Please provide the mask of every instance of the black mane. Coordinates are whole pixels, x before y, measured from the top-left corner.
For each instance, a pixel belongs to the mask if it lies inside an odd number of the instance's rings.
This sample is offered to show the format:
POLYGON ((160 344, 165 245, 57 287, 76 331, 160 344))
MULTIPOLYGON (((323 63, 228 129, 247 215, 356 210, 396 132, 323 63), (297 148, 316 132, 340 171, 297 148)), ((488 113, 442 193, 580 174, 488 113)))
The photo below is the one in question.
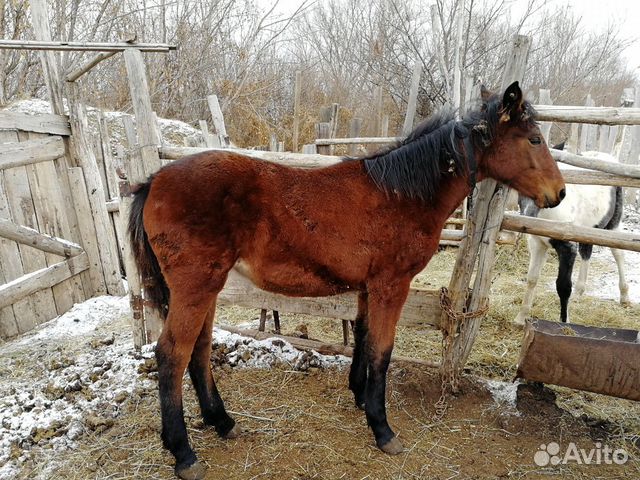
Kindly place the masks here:
MULTIPOLYGON (((491 144, 494 137, 497 125, 502 114, 500 97, 494 95, 479 108, 469 112, 462 120, 456 122, 454 110, 445 107, 421 123, 408 137, 387 149, 363 158, 367 173, 379 188, 389 194, 424 201, 431 201, 437 192, 443 175, 448 174, 466 176, 471 174, 464 148, 464 141, 468 137, 476 155, 491 144)), ((525 122, 529 125, 534 122, 535 113, 529 103, 525 102, 523 106, 523 113, 520 118, 509 120, 513 122, 525 122)))

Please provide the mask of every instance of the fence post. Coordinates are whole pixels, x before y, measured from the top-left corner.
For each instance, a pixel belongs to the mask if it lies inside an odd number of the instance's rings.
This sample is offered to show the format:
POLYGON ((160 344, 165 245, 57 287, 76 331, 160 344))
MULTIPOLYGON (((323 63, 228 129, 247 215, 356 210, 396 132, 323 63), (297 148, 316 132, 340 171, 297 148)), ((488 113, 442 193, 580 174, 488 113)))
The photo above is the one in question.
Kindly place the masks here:
MULTIPOLYGON (((504 209, 507 198, 508 188, 491 179, 487 179, 478 184, 473 208, 466 223, 463 238, 448 289, 452 308, 456 311, 461 311, 466 307, 469 312, 482 310, 487 304, 495 257, 496 240, 504 213, 504 209), (478 268, 471 297, 467 303, 468 289, 477 258, 478 268)), ((468 357, 479 330, 482 316, 475 317, 461 322, 448 316, 444 311, 440 322, 444 337, 444 347, 441 372, 449 382, 452 389, 457 390, 457 380, 468 357)), ((514 40, 513 47, 504 73, 501 91, 504 91, 509 84, 516 80, 521 81, 524 75, 527 57, 531 43, 530 37, 517 35, 514 40)))
POLYGON ((301 81, 301 71, 297 70, 295 73, 294 98, 294 108, 293 127, 292 148, 292 152, 298 152, 299 138, 300 112, 301 81))
POLYGON ((422 64, 417 60, 413 69, 410 90, 404 122, 401 132, 401 136, 406 136, 413 130, 413 126, 417 104, 417 99, 421 74, 422 70, 422 64))

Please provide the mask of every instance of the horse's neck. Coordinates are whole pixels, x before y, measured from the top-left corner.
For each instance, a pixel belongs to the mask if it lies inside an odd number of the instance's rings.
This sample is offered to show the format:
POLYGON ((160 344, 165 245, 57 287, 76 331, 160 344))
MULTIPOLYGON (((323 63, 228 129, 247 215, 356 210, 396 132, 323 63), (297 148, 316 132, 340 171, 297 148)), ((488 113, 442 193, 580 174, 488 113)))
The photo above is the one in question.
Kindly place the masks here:
POLYGON ((467 176, 450 176, 443 179, 433 200, 426 204, 415 204, 414 208, 405 210, 405 214, 410 216, 414 219, 418 220, 424 231, 430 234, 439 233, 447 219, 470 193, 471 189, 469 185, 467 176))

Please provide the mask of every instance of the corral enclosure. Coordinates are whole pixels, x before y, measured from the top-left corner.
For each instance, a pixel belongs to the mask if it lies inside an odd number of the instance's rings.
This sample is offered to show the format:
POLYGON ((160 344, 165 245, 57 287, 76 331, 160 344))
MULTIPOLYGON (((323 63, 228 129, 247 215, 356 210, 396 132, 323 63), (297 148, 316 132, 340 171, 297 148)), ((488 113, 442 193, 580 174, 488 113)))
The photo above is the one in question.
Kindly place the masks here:
MULTIPOLYGON (((123 52, 135 117, 105 115, 82 104, 71 81, 67 85, 67 110, 63 104, 54 56, 43 54, 42 60, 55 114, 0 113, 0 187, 0 283, 0 333, 5 340, 25 333, 63 313, 61 336, 49 327, 0 346, 6 383, 0 385, 7 401, 0 407, 4 419, 12 415, 28 424, 24 412, 31 412, 32 430, 3 421, 0 475, 49 478, 171 477, 168 460, 159 443, 154 363, 148 347, 135 355, 132 349, 155 340, 159 331, 158 319, 143 306, 143 288, 134 274, 124 233, 130 186, 155 171, 164 162, 208 148, 231 147, 217 96, 208 96, 213 134, 202 121, 199 134, 188 140, 163 138, 152 110, 142 51, 170 51, 172 45, 130 43, 71 46, 123 52), (129 289, 131 310, 124 301, 73 305, 103 294, 122 296, 129 289), (63 452, 53 467, 47 467, 51 449, 63 452), (28 384, 30 369, 46 372, 28 384), (93 308, 105 318, 95 318, 86 312, 93 308), (90 330, 73 328, 87 321, 90 330), (47 415, 57 408, 65 415, 47 415)), ((219 332, 212 360, 220 369, 220 390, 239 420, 250 430, 241 439, 225 444, 198 423, 192 392, 187 396, 191 434, 214 479, 222 467, 234 478, 255 478, 281 475, 302 478, 408 478, 488 477, 550 472, 578 478, 590 474, 579 465, 564 465, 552 471, 532 463, 540 443, 570 439, 586 449, 599 440, 625 449, 632 458, 624 465, 597 466, 598 474, 611 478, 638 476, 637 450, 639 406, 632 402, 559 388, 520 387, 516 406, 515 387, 504 382, 515 374, 521 332, 508 323, 515 316, 525 262, 522 246, 510 234, 473 235, 473 227, 482 233, 482 222, 498 222, 504 230, 539 232, 632 249, 630 264, 638 271, 638 224, 633 209, 627 209, 626 234, 602 235, 523 220, 494 204, 506 201, 505 191, 485 183, 468 226, 465 211, 449 225, 466 229, 443 231, 443 245, 453 244, 461 250, 444 250, 414 283, 404 314, 391 376, 390 417, 411 447, 399 460, 386 458, 371 448, 365 422, 354 408, 346 384, 345 361, 317 356, 289 358, 277 342, 264 365, 275 371, 241 369, 268 347, 219 332), (456 396, 449 397, 442 411, 440 375, 429 367, 438 366, 442 344, 440 328, 447 329, 460 343, 458 354, 449 352, 452 368, 499 380, 496 384, 465 377, 456 396), (479 310, 487 297, 491 307, 481 327, 479 318, 452 325, 442 312, 439 288, 448 284, 458 311, 463 307, 479 247, 481 251, 470 310, 479 310), (281 401, 281 389, 296 389, 290 403, 281 401), (495 404, 491 392, 498 388, 508 393, 495 404), (450 283, 451 273, 469 279, 457 286, 450 283), (464 255, 473 260, 466 268, 454 261, 464 255), (479 244, 492 244, 491 252, 479 244)), ((221 296, 219 319, 229 329, 264 339, 271 327, 293 344, 327 353, 350 353, 348 321, 355 316, 353 298, 291 299, 263 292, 232 278, 221 296), (283 314, 278 323, 270 311, 283 314)), ((632 105, 633 92, 627 91, 624 109, 548 107, 542 89, 536 106, 544 121, 589 122, 570 131, 575 152, 595 147, 615 153, 627 164, 638 163, 639 130, 640 114, 632 105)), ((311 169, 336 162, 337 144, 364 145, 376 143, 378 138, 359 138, 357 121, 351 123, 354 140, 338 139, 339 105, 320 111, 316 142, 303 149, 314 154, 287 153, 275 137, 269 152, 247 152, 259 158, 311 169)), ((601 171, 567 172, 566 181, 629 186, 627 197, 633 205, 640 182, 637 166, 595 164, 574 155, 554 152, 559 161, 578 162, 601 171)), ((625 310, 608 298, 604 302, 590 297, 574 303, 574 317, 586 324, 638 329, 640 313, 636 302, 625 310)), ((515 40, 513 70, 504 76, 523 77, 529 41, 520 37, 515 40)), ((34 27, 40 18, 40 44, 23 42, 25 48, 65 48, 48 39, 41 12, 34 11, 34 27)), ((556 308, 553 294, 546 293, 537 315, 554 320, 556 308)), ((410 90, 404 124, 413 125, 418 86, 410 90)), ((475 86, 467 81, 457 105, 473 98, 475 86)), ((596 264, 597 275, 610 273, 605 260, 596 264)))

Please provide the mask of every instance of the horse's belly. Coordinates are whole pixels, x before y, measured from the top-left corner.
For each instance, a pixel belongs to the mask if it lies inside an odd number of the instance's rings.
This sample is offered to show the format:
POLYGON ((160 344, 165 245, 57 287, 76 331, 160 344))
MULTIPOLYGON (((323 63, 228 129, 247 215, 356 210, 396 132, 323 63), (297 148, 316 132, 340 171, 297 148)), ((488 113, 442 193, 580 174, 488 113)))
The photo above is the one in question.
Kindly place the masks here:
POLYGON ((325 267, 300 265, 294 262, 283 264, 273 264, 265 266, 242 259, 239 259, 233 267, 241 275, 249 280, 256 286, 261 289, 274 293, 292 296, 302 296, 317 297, 334 295, 352 290, 353 286, 348 282, 329 272, 325 267))

